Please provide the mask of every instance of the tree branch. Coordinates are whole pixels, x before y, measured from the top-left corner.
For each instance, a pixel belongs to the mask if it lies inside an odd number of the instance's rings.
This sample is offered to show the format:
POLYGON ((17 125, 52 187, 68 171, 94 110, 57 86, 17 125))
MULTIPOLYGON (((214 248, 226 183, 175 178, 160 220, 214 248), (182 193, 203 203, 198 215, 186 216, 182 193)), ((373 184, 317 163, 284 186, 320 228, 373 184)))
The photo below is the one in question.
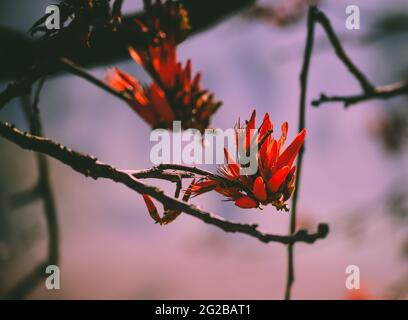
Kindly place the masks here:
MULTIPOLYGON (((143 16, 145 12, 138 12, 124 16, 122 22, 118 27, 116 32, 106 29, 98 30, 92 41, 92 46, 89 48, 80 43, 72 43, 72 39, 32 40, 20 32, 0 27, 0 40, 4 45, 0 50, 0 80, 15 78, 26 72, 28 68, 43 58, 51 55, 55 58, 63 56, 86 68, 107 65, 129 58, 127 48, 130 42, 137 47, 142 40, 134 25, 134 20, 143 16)), ((191 35, 197 34, 206 30, 239 11, 254 4, 257 0, 222 0, 180 0, 188 11, 191 28, 191 35)))
POLYGON ((319 23, 324 29, 337 56, 348 69, 351 74, 357 79, 360 84, 362 90, 361 94, 346 96, 329 96, 325 94, 321 94, 319 99, 312 100, 312 105, 316 107, 320 106, 322 104, 332 102, 342 102, 345 107, 364 101, 375 99, 388 99, 396 96, 408 94, 408 83, 406 82, 397 83, 388 85, 375 87, 350 59, 347 55, 342 46, 326 15, 322 11, 317 11, 315 17, 315 21, 319 23))
POLYGON ((9 102, 14 98, 21 96, 29 92, 34 83, 41 78, 54 73, 58 68, 84 79, 112 95, 126 102, 132 101, 132 97, 125 93, 118 92, 103 81, 97 78, 67 58, 60 58, 57 62, 49 61, 47 65, 45 64, 32 68, 28 74, 18 81, 8 85, 4 91, 0 93, 0 111, 9 102))
POLYGON ((382 99, 386 100, 400 95, 404 95, 408 94, 408 83, 403 82, 382 86, 376 87, 373 91, 360 93, 362 94, 347 96, 326 96, 325 94, 321 94, 320 98, 312 101, 312 105, 316 107, 320 106, 321 104, 333 102, 339 102, 343 103, 345 107, 348 107, 355 104, 365 101, 376 99, 382 99))
POLYGON ((100 162, 96 158, 79 153, 49 139, 35 136, 17 129, 12 124, 0 122, 0 135, 23 148, 34 151, 46 154, 56 159, 69 166, 76 171, 84 175, 95 179, 102 178, 108 179, 124 185, 140 194, 147 194, 165 205, 169 208, 182 211, 201 220, 206 223, 213 225, 227 232, 247 234, 265 243, 274 242, 285 244, 289 244, 297 242, 314 243, 315 241, 326 237, 329 231, 327 224, 320 224, 316 233, 309 233, 305 230, 300 230, 296 233, 292 235, 275 235, 265 233, 259 230, 257 224, 250 224, 236 223, 228 221, 211 213, 202 210, 194 205, 176 199, 167 195, 161 190, 155 187, 142 183, 127 171, 117 169, 107 164, 100 162))
MULTIPOLYGON (((303 61, 300 77, 300 86, 301 90, 299 108, 299 117, 298 130, 299 132, 306 127, 306 105, 307 81, 314 41, 315 19, 319 11, 316 6, 311 6, 308 11, 307 24, 307 35, 303 61)), ((290 224, 289 230, 290 234, 295 234, 296 224, 297 207, 300 184, 304 151, 304 146, 302 146, 299 152, 297 160, 297 169, 294 193, 292 197, 290 224)), ((290 300, 291 296, 291 289, 294 282, 294 258, 293 256, 294 252, 293 244, 288 244, 288 260, 287 281, 285 295, 285 300, 290 300)))
POLYGON ((314 15, 314 21, 320 24, 326 33, 334 49, 337 56, 343 63, 347 68, 352 75, 357 79, 360 84, 361 88, 365 91, 369 92, 374 90, 374 87, 366 77, 351 60, 346 53, 342 45, 333 29, 330 21, 324 13, 318 9, 317 9, 314 15))
MULTIPOLYGON (((57 210, 49 175, 49 169, 48 162, 45 155, 41 153, 36 154, 38 170, 38 179, 35 188, 30 189, 36 191, 38 197, 32 197, 31 200, 36 200, 39 196, 43 201, 45 217, 47 227, 48 243, 47 257, 45 262, 37 266, 29 275, 25 277, 13 288, 5 296, 6 299, 23 299, 30 292, 47 276, 45 270, 48 265, 58 265, 59 259, 59 228, 57 218, 57 210)), ((30 126, 31 133, 35 135, 42 135, 42 129, 39 111, 39 98, 45 79, 44 77, 39 83, 32 103, 29 95, 22 98, 22 104, 25 117, 30 126)))

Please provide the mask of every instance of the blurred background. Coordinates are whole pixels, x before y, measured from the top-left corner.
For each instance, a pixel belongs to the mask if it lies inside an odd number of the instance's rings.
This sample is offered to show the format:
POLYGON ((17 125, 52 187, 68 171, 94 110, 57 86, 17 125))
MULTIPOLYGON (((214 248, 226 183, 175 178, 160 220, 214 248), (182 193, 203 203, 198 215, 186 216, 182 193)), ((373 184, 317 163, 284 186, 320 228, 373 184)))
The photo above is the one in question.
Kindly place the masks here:
MULTIPOLYGON (((109 181, 88 179, 56 161, 50 159, 50 174, 56 200, 61 237, 61 290, 48 290, 40 284, 27 298, 37 299, 283 299, 286 277, 286 247, 280 244, 264 244, 244 235, 229 234, 184 214, 168 226, 155 225, 149 216, 141 197, 124 187, 109 181)), ((386 101, 368 101, 345 110, 340 103, 307 108, 307 125, 308 133, 299 201, 299 227, 314 229, 319 222, 328 222, 331 230, 329 237, 312 245, 297 244, 295 248, 296 281, 293 290, 294 299, 348 299, 353 297, 345 286, 347 265, 359 265, 364 298, 403 299, 408 297, 408 188, 407 177, 408 99, 402 96, 386 101)), ((181 62, 191 58, 194 72, 202 71, 204 87, 210 89, 223 104, 213 118, 212 126, 224 129, 231 128, 239 117, 247 119, 255 107, 260 118, 267 111, 278 128, 284 120, 289 122, 289 141, 296 135, 299 93, 299 77, 306 33, 305 7, 300 0, 270 1, 266 0, 181 43, 178 51, 181 62)), ((81 79, 68 75, 47 79, 41 96, 40 107, 45 135, 69 147, 94 156, 119 168, 139 169, 152 167, 148 156, 153 143, 149 141, 150 129, 126 104, 81 79)), ((351 58, 377 86, 407 79, 408 70, 408 3, 403 0, 340 0, 322 1, 318 5, 328 16, 351 58), (345 9, 348 4, 359 5, 361 18, 361 30, 347 30, 345 9)), ((47 236, 41 201, 14 209, 10 204, 10 197, 31 187, 37 179, 35 155, 0 138, 0 294, 3 294, 46 258, 47 236)), ((321 92, 338 95, 360 93, 358 84, 334 54, 322 29, 318 25, 309 79, 308 101, 317 98, 321 92)), ((213 192, 193 199, 195 203, 230 220, 258 223, 262 229, 271 233, 284 234, 288 232, 289 214, 268 207, 264 210, 241 210, 213 192)), ((43 13, 51 1, 2 0, 0 4, 0 26, 26 32, 43 13)), ((13 122, 20 128, 28 129, 19 99, 14 99, 0 114, 0 120, 13 122)), ((102 80, 110 67, 117 66, 148 82, 145 71, 129 60, 88 70, 102 80)), ((124 14, 140 10, 142 1, 124 1, 124 14)), ((173 185, 157 183, 172 193, 173 185)))

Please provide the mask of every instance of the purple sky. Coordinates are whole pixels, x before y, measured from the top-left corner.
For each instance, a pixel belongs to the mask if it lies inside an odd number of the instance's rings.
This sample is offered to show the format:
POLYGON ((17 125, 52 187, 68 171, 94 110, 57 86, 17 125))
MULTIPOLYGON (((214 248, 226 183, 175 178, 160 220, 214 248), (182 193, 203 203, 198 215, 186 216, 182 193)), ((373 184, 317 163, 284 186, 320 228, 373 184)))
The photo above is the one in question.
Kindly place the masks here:
MULTIPOLYGON (((52 176, 62 229, 62 291, 50 293, 40 288, 33 293, 32 298, 156 298, 173 299, 184 298, 279 299, 283 297, 286 275, 286 248, 279 244, 263 244, 247 236, 227 234, 192 217, 184 215, 168 226, 154 225, 147 213, 141 197, 121 186, 108 181, 87 179, 55 161, 51 161, 52 176)), ((333 299, 345 297, 345 267, 354 264, 360 266, 362 282, 374 296, 382 297, 388 285, 396 281, 406 267, 399 254, 400 235, 382 215, 381 197, 403 172, 407 172, 406 154, 396 160, 390 159, 370 136, 367 127, 384 103, 373 101, 345 110, 339 105, 327 105, 318 109, 308 108, 306 150, 301 187, 299 216, 309 220, 314 224, 327 221, 332 229, 329 237, 312 245, 297 244, 295 251, 296 280, 293 297, 300 299, 333 299), (371 207, 365 214, 373 215, 364 242, 347 240, 347 221, 356 208, 367 205, 371 207)), ((224 104, 213 119, 212 126, 227 129, 240 117, 245 120, 256 107, 260 118, 267 111, 278 128, 284 120, 289 121, 289 141, 296 135, 299 93, 298 79, 305 36, 305 22, 283 30, 256 22, 245 22, 241 17, 236 17, 183 43, 178 50, 182 61, 192 58, 194 72, 202 71, 204 87, 211 89, 224 104)), ((70 147, 93 155, 120 168, 150 168, 149 127, 123 103, 82 80, 67 75, 47 82, 41 101, 41 107, 45 130, 48 136, 70 147)), ((339 34, 358 38, 370 31, 373 11, 399 7, 404 1, 370 1, 333 1, 321 7, 327 12, 339 34), (344 26, 344 8, 349 4, 361 4, 361 31, 348 31, 344 26)), ((330 49, 314 53, 309 80, 308 100, 315 98, 322 92, 337 94, 359 92, 359 87, 330 49)), ((289 215, 268 207, 262 213, 257 210, 242 210, 221 200, 219 195, 213 193, 193 199, 195 203, 231 220, 259 223, 264 231, 283 234, 288 231, 289 215)), ((379 85, 392 80, 384 71, 383 58, 376 48, 345 44, 353 60, 379 85)), ((17 172, 25 186, 35 178, 31 162, 32 156, 3 142, 1 146, 22 159, 17 172)), ((44 253, 44 241, 40 241, 26 254, 24 268, 19 260, 17 272, 27 272, 44 253)), ((140 68, 130 61, 119 65, 123 69, 136 75, 142 74, 140 68)), ((37 222, 43 230, 40 206, 23 209, 20 214, 36 211, 37 222)), ((20 116, 9 113, 0 117, 19 123, 20 116)), ((107 67, 91 70, 96 75, 103 78, 107 67)), ((324 39, 323 33, 317 28, 317 41, 324 39)), ((34 18, 30 18, 24 27, 30 25, 34 18)), ((5 24, 12 25, 11 17, 5 24)))

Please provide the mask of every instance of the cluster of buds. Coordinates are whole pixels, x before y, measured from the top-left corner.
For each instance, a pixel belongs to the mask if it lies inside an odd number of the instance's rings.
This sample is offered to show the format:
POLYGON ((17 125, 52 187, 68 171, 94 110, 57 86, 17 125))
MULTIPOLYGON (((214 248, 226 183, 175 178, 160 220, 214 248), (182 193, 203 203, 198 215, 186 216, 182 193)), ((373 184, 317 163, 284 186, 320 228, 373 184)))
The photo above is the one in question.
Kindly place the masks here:
POLYGON ((227 164, 219 170, 218 175, 202 179, 193 185, 191 191, 193 195, 197 195, 214 190, 234 202, 236 206, 247 209, 252 208, 258 208, 262 205, 266 205, 271 204, 279 210, 283 210, 288 211, 286 203, 294 191, 296 166, 294 166, 294 162, 303 144, 306 133, 305 128, 300 132, 286 149, 284 147, 288 130, 288 124, 285 122, 282 126, 282 132, 281 137, 277 140, 273 138, 273 124, 268 114, 266 113, 263 121, 258 130, 255 130, 256 112, 254 111, 250 119, 246 124, 245 128, 242 128, 239 123, 235 126, 236 142, 238 145, 238 132, 243 129, 245 136, 243 142, 245 150, 249 153, 253 143, 256 143, 256 158, 258 166, 255 174, 248 175, 240 173, 246 168, 235 160, 230 154, 227 149, 224 148, 227 164), (254 131, 258 132, 254 136, 254 131))
POLYGON ((160 45, 161 41, 166 41, 171 37, 177 44, 185 40, 191 28, 187 12, 182 3, 178 2, 170 1, 163 2, 160 0, 153 2, 149 0, 144 1, 146 14, 136 19, 135 22, 139 32, 143 35, 148 45, 160 45))
POLYGON ((130 56, 148 72, 152 79, 150 86, 142 86, 138 80, 129 74, 116 68, 108 73, 107 80, 110 85, 117 90, 126 93, 132 97, 128 104, 153 128, 171 129, 174 121, 180 121, 183 129, 195 128, 203 132, 209 125, 211 117, 222 104, 214 100, 213 94, 201 88, 200 84, 201 74, 192 75, 190 60, 184 65, 177 61, 177 43, 183 39, 188 28, 188 21, 185 10, 178 4, 169 1, 164 4, 160 1, 152 4, 148 1, 146 7, 147 14, 145 20, 136 20, 136 26, 148 34, 153 35, 153 40, 145 47, 129 47, 130 56))

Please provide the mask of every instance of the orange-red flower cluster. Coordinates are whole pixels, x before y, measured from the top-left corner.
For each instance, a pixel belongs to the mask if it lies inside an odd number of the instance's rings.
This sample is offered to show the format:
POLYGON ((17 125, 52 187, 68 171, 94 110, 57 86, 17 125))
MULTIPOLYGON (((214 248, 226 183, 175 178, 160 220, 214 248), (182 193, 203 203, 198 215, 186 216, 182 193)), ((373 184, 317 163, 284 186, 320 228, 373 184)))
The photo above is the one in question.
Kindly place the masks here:
MULTIPOLYGON (((190 59, 184 66, 177 60, 177 32, 167 31, 169 27, 167 23, 165 28, 167 33, 161 36, 160 41, 149 44, 147 48, 140 49, 129 47, 129 52, 131 56, 138 64, 142 65, 152 78, 151 86, 143 86, 132 76, 116 68, 109 72, 107 80, 112 87, 119 91, 128 93, 132 98, 129 104, 152 128, 172 129, 174 120, 179 120, 183 129, 194 128, 202 131, 208 127, 212 114, 220 107, 221 103, 214 100, 213 94, 201 88, 200 84, 201 74, 192 75, 190 59)), ((137 24, 141 29, 147 28, 143 22, 137 20, 137 24)), ((160 20, 152 20, 156 28, 160 29, 160 20)), ((153 8, 168 8, 159 1, 160 5, 155 4, 153 8)), ((174 10, 173 6, 168 9, 174 10)), ((152 7, 148 10, 153 11, 152 7)))
MULTIPOLYGON (((282 125, 282 136, 277 140, 272 137, 273 128, 273 124, 267 112, 262 123, 258 130, 257 141, 257 155, 258 169, 256 173, 252 175, 240 175, 242 167, 230 154, 225 148, 225 156, 228 164, 221 168, 218 176, 204 179, 194 184, 191 190, 194 195, 198 195, 209 191, 214 190, 236 203, 234 204, 241 208, 255 208, 264 205, 271 204, 279 210, 287 210, 286 203, 294 191, 296 166, 294 166, 294 162, 299 151, 304 141, 306 133, 305 128, 301 131, 287 148, 283 148, 287 137, 288 125, 286 122, 282 125)), ((251 145, 251 141, 254 143, 253 137, 257 136, 252 134, 255 130, 256 112, 254 111, 245 128, 241 128, 239 124, 236 127, 236 141, 238 144, 238 129, 244 129, 245 137, 244 142, 247 153, 251 145)))
POLYGON ((153 1, 151 0, 144 0, 145 10, 145 14, 135 20, 137 26, 147 42, 150 44, 159 44, 161 40, 172 38, 178 43, 182 42, 187 36, 190 30, 191 29, 187 11, 184 7, 182 3, 178 1, 168 0, 164 2, 160 0, 153 1))

